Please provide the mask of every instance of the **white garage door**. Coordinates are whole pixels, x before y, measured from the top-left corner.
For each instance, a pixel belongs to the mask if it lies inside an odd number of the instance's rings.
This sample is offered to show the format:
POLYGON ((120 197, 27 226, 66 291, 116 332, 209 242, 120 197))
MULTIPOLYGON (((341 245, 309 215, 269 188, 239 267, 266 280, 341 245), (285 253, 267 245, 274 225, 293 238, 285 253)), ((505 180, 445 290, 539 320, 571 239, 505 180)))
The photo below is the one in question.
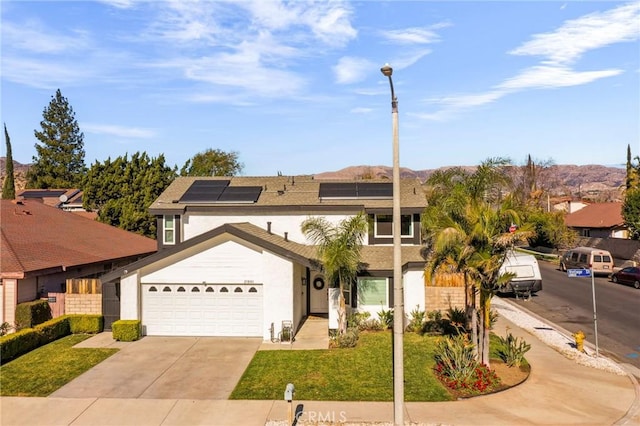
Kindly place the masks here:
POLYGON ((197 285, 193 284, 143 284, 142 289, 142 322, 146 335, 171 336, 263 336, 263 300, 262 286, 258 284, 197 285))

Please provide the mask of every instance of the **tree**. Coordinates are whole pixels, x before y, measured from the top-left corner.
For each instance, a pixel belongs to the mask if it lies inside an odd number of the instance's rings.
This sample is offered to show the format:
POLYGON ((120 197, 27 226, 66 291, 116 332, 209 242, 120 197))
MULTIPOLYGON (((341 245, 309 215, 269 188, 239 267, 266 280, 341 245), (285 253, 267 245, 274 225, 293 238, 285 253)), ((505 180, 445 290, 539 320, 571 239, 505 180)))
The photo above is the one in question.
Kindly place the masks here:
POLYGON ((522 222, 517 212, 511 207, 515 201, 510 197, 501 198, 495 190, 507 182, 499 169, 503 165, 502 161, 489 160, 481 165, 473 174, 460 169, 456 169, 432 176, 427 182, 428 206, 421 218, 426 246, 427 262, 425 272, 427 279, 431 279, 435 274, 445 272, 462 273, 468 296, 468 317, 470 317, 472 338, 478 349, 479 362, 489 365, 490 300, 499 288, 511 277, 500 274, 500 269, 509 249, 532 235, 530 226, 522 222), (476 316, 475 301, 476 290, 480 296, 480 315, 476 316), (508 232, 511 224, 519 225, 515 233, 508 232))
POLYGON ((43 119, 40 124, 42 131, 35 130, 34 134, 39 141, 35 146, 38 155, 33 157, 34 162, 27 175, 27 188, 73 188, 81 186, 86 170, 84 159, 85 154, 84 147, 84 135, 80 130, 74 112, 67 99, 62 96, 60 89, 58 89, 49 104, 43 111, 43 119))
POLYGON ((197 154, 187 161, 181 169, 180 176, 233 176, 241 173, 244 165, 238 161, 238 153, 233 151, 228 153, 218 149, 209 149, 205 151, 197 154))
POLYGON ((622 214, 625 224, 628 228, 630 233, 630 238, 636 240, 640 239, 640 157, 635 157, 636 165, 632 160, 630 147, 628 144, 627 151, 626 176, 626 187, 622 209, 622 214))
POLYGON ((320 259, 328 281, 333 286, 337 284, 339 289, 338 333, 345 334, 347 325, 344 292, 346 286, 351 286, 356 279, 360 261, 360 253, 365 235, 368 229, 368 220, 365 214, 361 213, 350 218, 345 219, 335 226, 323 217, 313 217, 304 221, 301 226, 302 231, 317 247, 317 254, 320 259))
POLYGON ((10 139, 5 122, 4 128, 6 147, 6 160, 5 164, 6 174, 2 189, 2 199, 15 199, 16 195, 15 190, 14 169, 12 153, 10 139))
POLYGON ((150 215, 148 209, 153 202, 175 178, 176 170, 167 166, 163 155, 156 158, 151 158, 145 152, 132 154, 130 161, 127 156, 115 158, 112 162, 109 157, 103 164, 97 161, 93 164, 88 172, 84 189, 83 204, 86 209, 98 211, 98 220, 123 229, 141 234, 152 238, 156 238, 156 222, 154 217, 150 215))

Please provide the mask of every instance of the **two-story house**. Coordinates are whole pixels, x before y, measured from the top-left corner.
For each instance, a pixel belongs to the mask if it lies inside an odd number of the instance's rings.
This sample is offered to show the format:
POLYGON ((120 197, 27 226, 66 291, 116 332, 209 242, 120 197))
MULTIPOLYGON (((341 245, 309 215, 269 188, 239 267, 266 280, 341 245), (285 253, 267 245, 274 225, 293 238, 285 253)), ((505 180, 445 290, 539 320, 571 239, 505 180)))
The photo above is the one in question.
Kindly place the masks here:
MULTIPOLYGON (((280 331, 281 321, 292 321, 294 331, 309 314, 329 314, 334 305, 329 288, 314 247, 301 231, 301 224, 310 217, 322 216, 334 224, 364 211, 369 217, 369 228, 361 254, 362 269, 355 284, 346 293, 350 309, 371 312, 374 319, 380 310, 393 307, 392 183, 388 180, 331 181, 315 179, 311 176, 276 177, 184 177, 176 179, 150 207, 150 212, 157 217, 159 252, 103 277, 103 281, 113 281, 119 286, 122 319, 141 319, 145 335, 232 336, 258 336, 267 341, 280 331)), ((425 305, 424 276, 424 260, 421 255, 420 215, 426 205, 421 183, 413 179, 403 179, 401 183, 402 263, 405 307, 407 311, 425 305)))

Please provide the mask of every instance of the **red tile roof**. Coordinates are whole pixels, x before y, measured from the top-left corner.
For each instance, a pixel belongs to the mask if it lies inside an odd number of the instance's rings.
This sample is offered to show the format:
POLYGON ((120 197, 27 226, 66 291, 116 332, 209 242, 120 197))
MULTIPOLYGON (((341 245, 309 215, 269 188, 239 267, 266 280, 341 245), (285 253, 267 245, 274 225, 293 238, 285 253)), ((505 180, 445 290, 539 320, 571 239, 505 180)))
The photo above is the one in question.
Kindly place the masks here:
POLYGON ((29 272, 52 268, 61 268, 105 262, 135 256, 150 254, 157 250, 157 244, 155 240, 102 223, 34 201, 1 200, 0 223, 1 242, 0 251, 0 276, 14 276, 29 272))
POLYGON ((581 209, 565 216, 565 224, 570 227, 591 228, 610 228, 623 225, 624 221, 621 214, 622 208, 622 203, 618 202, 610 202, 608 203, 595 203, 588 205, 581 209))

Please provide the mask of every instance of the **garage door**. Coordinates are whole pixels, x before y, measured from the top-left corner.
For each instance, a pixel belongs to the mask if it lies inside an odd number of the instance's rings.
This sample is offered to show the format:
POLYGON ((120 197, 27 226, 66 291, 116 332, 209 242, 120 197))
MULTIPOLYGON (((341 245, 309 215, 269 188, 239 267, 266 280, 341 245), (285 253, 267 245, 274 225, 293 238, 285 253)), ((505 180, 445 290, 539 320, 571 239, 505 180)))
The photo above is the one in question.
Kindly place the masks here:
POLYGON ((195 284, 143 284, 142 289, 142 323, 146 335, 170 336, 263 336, 263 310, 262 301, 263 297, 262 286, 257 284, 193 285, 195 284))

